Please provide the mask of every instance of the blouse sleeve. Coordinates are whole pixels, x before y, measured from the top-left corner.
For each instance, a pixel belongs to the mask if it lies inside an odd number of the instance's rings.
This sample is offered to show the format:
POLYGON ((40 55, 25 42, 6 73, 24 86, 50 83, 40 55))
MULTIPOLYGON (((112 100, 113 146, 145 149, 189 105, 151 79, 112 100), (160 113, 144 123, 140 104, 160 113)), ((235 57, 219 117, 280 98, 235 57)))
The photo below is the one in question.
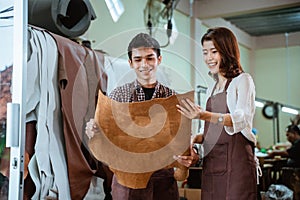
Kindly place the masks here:
POLYGON ((226 126, 225 125, 225 129, 228 134, 232 134, 237 133, 242 131, 246 133, 246 135, 251 133, 253 118, 255 111, 255 88, 254 83, 252 77, 248 74, 244 73, 239 79, 234 86, 234 90, 232 91, 236 94, 228 95, 227 100, 229 104, 229 108, 232 121, 233 125, 232 127, 226 126))

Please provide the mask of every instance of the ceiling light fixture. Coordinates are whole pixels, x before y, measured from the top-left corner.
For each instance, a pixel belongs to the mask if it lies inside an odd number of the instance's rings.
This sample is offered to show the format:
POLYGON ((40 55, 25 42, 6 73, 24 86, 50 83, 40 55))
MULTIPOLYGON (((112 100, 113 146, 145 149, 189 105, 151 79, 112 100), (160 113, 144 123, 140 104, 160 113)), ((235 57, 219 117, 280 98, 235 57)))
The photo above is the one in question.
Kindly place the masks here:
POLYGON ((264 107, 264 103, 259 101, 255 100, 255 106, 260 108, 264 107))
POLYGON ((295 109, 284 106, 281 108, 282 113, 283 112, 285 112, 291 114, 298 115, 299 113, 299 111, 295 109))
POLYGON ((121 1, 122 0, 105 0, 105 2, 109 10, 111 16, 114 22, 117 22, 118 20, 125 10, 123 5, 121 1))

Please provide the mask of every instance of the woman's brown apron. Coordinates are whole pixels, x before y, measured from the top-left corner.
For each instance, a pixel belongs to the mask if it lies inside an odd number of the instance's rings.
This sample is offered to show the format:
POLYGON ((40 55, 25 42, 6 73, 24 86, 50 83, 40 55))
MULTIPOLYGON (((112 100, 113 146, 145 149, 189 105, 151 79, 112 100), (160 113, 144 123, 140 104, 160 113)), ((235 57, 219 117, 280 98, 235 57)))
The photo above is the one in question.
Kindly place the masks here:
MULTIPOLYGON (((201 200, 255 200, 257 196, 256 194, 257 190, 256 183, 256 165, 253 152, 254 144, 248 140, 240 133, 232 135, 227 134, 222 124, 211 123, 206 121, 204 129, 204 140, 203 144, 204 150, 203 171, 202 178, 202 196, 201 200)), ((229 113, 229 110, 227 106, 227 89, 231 81, 228 79, 223 92, 213 95, 216 85, 214 88, 207 102, 206 110, 209 111, 219 113, 229 113)))

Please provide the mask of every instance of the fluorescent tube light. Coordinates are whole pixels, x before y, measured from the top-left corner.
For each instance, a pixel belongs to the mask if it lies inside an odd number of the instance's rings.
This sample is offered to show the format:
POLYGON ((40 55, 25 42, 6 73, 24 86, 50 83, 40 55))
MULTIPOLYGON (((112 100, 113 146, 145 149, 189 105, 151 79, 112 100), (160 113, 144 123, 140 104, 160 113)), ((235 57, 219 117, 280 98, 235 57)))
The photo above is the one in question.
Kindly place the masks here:
POLYGON ((288 107, 283 106, 281 109, 283 113, 284 112, 297 115, 298 114, 300 113, 296 110, 288 107))
POLYGON ((260 108, 264 107, 264 103, 257 101, 255 101, 255 105, 256 107, 260 107, 260 108))
POLYGON ((114 22, 117 22, 121 15, 123 14, 124 10, 125 10, 123 5, 121 1, 119 0, 105 0, 107 6, 109 10, 111 16, 114 22))

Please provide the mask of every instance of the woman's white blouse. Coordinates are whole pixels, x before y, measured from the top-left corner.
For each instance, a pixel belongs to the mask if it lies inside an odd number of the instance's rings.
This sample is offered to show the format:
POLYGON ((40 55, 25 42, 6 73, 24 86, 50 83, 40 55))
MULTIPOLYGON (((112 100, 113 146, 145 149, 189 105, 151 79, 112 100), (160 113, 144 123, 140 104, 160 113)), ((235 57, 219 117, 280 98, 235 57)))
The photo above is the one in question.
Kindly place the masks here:
MULTIPOLYGON (((225 131, 230 135, 232 135, 241 132, 247 139, 251 141, 256 145, 256 138, 252 131, 253 118, 255 113, 255 86, 252 78, 250 74, 246 73, 243 73, 234 78, 233 78, 227 90, 227 105, 231 116, 233 127, 225 126, 225 131)), ((211 96, 211 92, 214 85, 208 88, 207 98, 211 96)))

